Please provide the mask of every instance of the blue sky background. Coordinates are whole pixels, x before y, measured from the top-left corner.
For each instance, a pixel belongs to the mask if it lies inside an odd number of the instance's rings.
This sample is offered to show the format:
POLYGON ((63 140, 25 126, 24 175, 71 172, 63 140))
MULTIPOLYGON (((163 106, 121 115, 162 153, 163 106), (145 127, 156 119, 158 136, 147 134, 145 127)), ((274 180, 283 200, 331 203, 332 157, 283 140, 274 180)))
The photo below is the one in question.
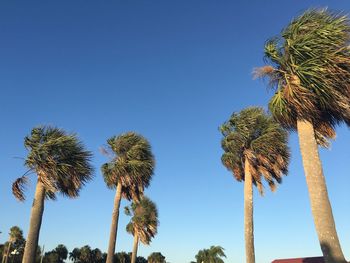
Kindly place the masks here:
MULTIPOLYGON (((295 16, 308 7, 327 7, 349 13, 349 1, 211 1, 203 0, 155 1, 0 1, 0 8, 0 118, 2 125, 0 132, 0 205, 1 209, 0 230, 0 243, 5 242, 9 227, 19 225, 27 233, 35 180, 33 175, 25 204, 17 202, 11 194, 11 183, 25 172, 22 160, 15 157, 26 157, 23 139, 35 125, 51 124, 76 133, 94 153, 95 179, 82 190, 79 198, 74 200, 59 197, 57 201, 46 202, 39 243, 48 251, 61 242, 71 249, 87 244, 105 251, 107 247, 114 193, 106 188, 101 176, 100 167, 107 159, 99 151, 109 137, 131 130, 143 134, 152 144, 157 163, 155 176, 146 194, 158 204, 160 219, 159 233, 149 247, 140 246, 138 254, 147 257, 152 251, 161 251, 171 263, 180 263, 192 261, 198 250, 213 245, 224 246, 228 263, 244 262, 243 202, 243 184, 236 182, 220 161, 221 154, 219 126, 234 112, 253 105, 266 105, 270 96, 263 82, 252 80, 252 69, 263 64, 263 46, 266 39, 277 34, 295 16)), ((255 242, 257 263, 271 262, 274 258, 282 258, 321 255, 313 224, 296 135, 292 134, 290 141, 292 156, 289 175, 275 193, 267 192, 263 198, 255 194, 255 242)), ((339 236, 346 258, 350 259, 350 193, 348 189, 349 129, 344 126, 338 128, 338 135, 330 150, 320 150, 339 236)), ((129 218, 121 213, 116 251, 131 251, 133 238, 124 231, 129 218)))

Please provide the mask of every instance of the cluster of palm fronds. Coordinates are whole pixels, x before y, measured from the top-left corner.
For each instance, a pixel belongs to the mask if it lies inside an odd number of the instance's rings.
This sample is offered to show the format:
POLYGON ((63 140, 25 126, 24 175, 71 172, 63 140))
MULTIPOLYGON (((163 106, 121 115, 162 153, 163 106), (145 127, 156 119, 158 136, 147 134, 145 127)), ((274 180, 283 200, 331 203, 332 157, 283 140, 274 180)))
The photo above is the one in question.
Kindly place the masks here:
POLYGON ((139 202, 132 202, 131 207, 125 207, 125 214, 132 216, 131 220, 126 227, 127 232, 135 236, 136 235, 139 237, 141 242, 147 245, 151 242, 151 240, 157 233, 157 228, 159 223, 158 220, 158 211, 155 203, 145 196, 143 196, 139 202))
POLYGON ((320 145, 327 146, 327 139, 335 137, 334 125, 344 121, 350 126, 350 25, 348 17, 339 13, 333 13, 325 9, 319 10, 310 10, 295 19, 282 31, 280 36, 270 39, 265 46, 265 54, 268 61, 272 62, 272 66, 266 66, 255 70, 256 77, 268 77, 272 87, 276 88, 276 92, 270 101, 269 108, 276 120, 289 129, 296 129, 297 119, 311 121, 314 125, 317 139, 320 145))
POLYGON ((224 262, 222 258, 226 258, 226 256, 224 252, 224 248, 220 246, 212 246, 208 249, 205 249, 199 250, 196 256, 195 255, 196 260, 197 261, 192 263, 196 263, 209 262, 218 263, 224 263, 224 262))
POLYGON ((275 190, 275 182, 281 182, 283 174, 287 174, 287 170, 289 159, 289 149, 287 145, 288 136, 286 131, 282 129, 280 125, 274 121, 272 117, 266 114, 262 108, 248 108, 238 113, 234 113, 228 121, 221 126, 221 131, 223 135, 222 146, 224 152, 222 156, 222 162, 228 169, 232 171, 235 177, 239 181, 244 180, 244 173, 245 162, 249 160, 250 166, 250 171, 252 174, 253 182, 258 188, 261 194, 263 191, 262 177, 267 181, 271 189, 275 190))
POLYGON ((140 199, 141 196, 145 188, 149 186, 154 169, 155 163, 154 157, 151 151, 151 147, 148 141, 142 136, 132 132, 130 132, 117 136, 115 136, 107 140, 108 145, 113 154, 115 155, 111 161, 102 165, 101 169, 106 183, 109 188, 115 188, 119 182, 123 187, 122 191, 123 197, 129 200, 134 199, 140 199))
MULTIPOLYGON (((29 151, 28 155, 25 161, 25 165, 29 168, 29 172, 35 172, 38 176, 38 180, 44 185, 46 198, 56 199, 55 193, 59 191, 62 194, 70 197, 74 197, 78 196, 79 191, 86 182, 91 179, 93 171, 90 161, 92 156, 91 152, 85 150, 83 145, 77 138, 75 134, 67 134, 61 129, 50 127, 38 127, 33 129, 30 136, 25 137, 24 145, 29 151)), ((18 200, 23 201, 25 198, 24 194, 25 186, 28 182, 28 177, 25 175, 16 180, 13 184, 12 189, 13 193, 18 200)))

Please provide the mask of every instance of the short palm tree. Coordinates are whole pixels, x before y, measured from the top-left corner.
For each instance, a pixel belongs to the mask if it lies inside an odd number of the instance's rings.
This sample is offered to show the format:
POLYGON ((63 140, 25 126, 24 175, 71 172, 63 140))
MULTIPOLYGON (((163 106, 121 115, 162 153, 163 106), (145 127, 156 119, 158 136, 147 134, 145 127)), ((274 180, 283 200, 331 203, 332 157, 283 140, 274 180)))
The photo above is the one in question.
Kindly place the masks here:
POLYGON ((290 155, 287 143, 288 138, 287 133, 273 118, 265 113, 263 109, 254 107, 245 109, 238 113, 234 113, 228 121, 221 126, 221 131, 223 136, 222 145, 224 152, 222 156, 222 162, 225 167, 230 170, 238 181, 244 181, 244 216, 245 232, 246 262, 251 263, 255 262, 253 227, 253 184, 257 186, 258 190, 262 195, 263 191, 262 177, 266 180, 272 191, 276 189, 276 184, 281 182, 283 174, 287 174, 287 169, 290 155))
POLYGON ((298 131, 300 147, 314 221, 323 254, 327 263, 334 262, 345 262, 336 230, 333 216, 318 150, 318 145, 328 146, 328 139, 335 138, 335 126, 343 122, 350 126, 350 27, 349 18, 341 14, 333 13, 325 9, 316 9, 307 11, 295 19, 282 31, 280 36, 273 38, 266 43, 265 48, 266 59, 272 64, 256 69, 256 77, 266 77, 270 80, 270 84, 276 91, 269 104, 270 110, 277 121, 285 128, 298 131))
POLYGON ((77 263, 75 262, 79 262, 80 254, 80 249, 78 248, 74 248, 69 254, 69 258, 72 262, 77 263))
POLYGON ((196 259, 196 263, 224 263, 224 262, 222 258, 225 258, 226 256, 224 252, 224 249, 220 246, 212 246, 208 249, 204 249, 199 251, 195 257, 196 259))
MULTIPOLYGON (((37 177, 37 182, 34 200, 32 207, 29 230, 23 258, 23 263, 35 263, 36 253, 44 208, 44 199, 55 199, 57 191, 65 196, 73 198, 77 197, 82 186, 92 178, 93 169, 90 164, 90 160, 92 155, 89 151, 86 151, 83 145, 74 134, 68 134, 63 130, 53 127, 38 127, 33 129, 30 136, 25 137, 24 144, 29 152, 25 160, 25 164, 29 169, 30 172, 36 173, 37 177)), ((25 185, 28 181, 28 177, 25 175, 16 180, 13 185, 13 193, 18 200, 25 201, 24 191, 25 185)))
POLYGON ((131 263, 135 263, 136 261, 138 245, 139 241, 146 245, 150 244, 152 238, 157 234, 158 220, 158 211, 155 203, 145 196, 143 196, 140 201, 132 202, 131 207, 126 207, 124 212, 128 215, 132 216, 130 221, 126 228, 127 232, 133 235, 134 239, 132 255, 131 263))
POLYGON ((164 256, 159 252, 153 252, 153 253, 149 255, 147 259, 148 263, 166 263, 165 256, 164 256))
POLYGON ((116 245, 117 231, 118 227, 119 211, 121 199, 123 197, 129 200, 133 199, 138 200, 144 191, 144 188, 149 186, 154 170, 155 162, 149 142, 143 137, 133 132, 129 132, 119 136, 115 136, 107 140, 108 145, 114 156, 110 162, 103 164, 101 168, 104 179, 108 187, 116 190, 112 215, 112 219, 107 257, 107 263, 113 263, 113 259, 116 245))
POLYGON ((14 226, 10 228, 8 244, 5 252, 5 249, 3 253, 2 263, 7 263, 11 250, 12 245, 19 241, 22 243, 24 243, 23 232, 18 226, 14 226))
POLYGON ((130 263, 131 261, 131 256, 127 253, 123 251, 121 252, 119 252, 114 255, 114 262, 119 263, 130 263))

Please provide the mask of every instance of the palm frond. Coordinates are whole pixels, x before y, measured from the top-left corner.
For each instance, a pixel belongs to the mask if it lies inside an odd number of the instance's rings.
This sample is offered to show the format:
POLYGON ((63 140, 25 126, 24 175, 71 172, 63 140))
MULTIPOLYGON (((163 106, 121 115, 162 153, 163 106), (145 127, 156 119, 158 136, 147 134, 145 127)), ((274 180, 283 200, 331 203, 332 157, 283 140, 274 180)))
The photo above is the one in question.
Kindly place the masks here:
POLYGON ((18 178, 17 178, 13 184, 12 185, 12 192, 16 199, 23 202, 24 200, 25 202, 25 194, 24 194, 26 187, 28 184, 28 178, 27 176, 23 176, 18 178))

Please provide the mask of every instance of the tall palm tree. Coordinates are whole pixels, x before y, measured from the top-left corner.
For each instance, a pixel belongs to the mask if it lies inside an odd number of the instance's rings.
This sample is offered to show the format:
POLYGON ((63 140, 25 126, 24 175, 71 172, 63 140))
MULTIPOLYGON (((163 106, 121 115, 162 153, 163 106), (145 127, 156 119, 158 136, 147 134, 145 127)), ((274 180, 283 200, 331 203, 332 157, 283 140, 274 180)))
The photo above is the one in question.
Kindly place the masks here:
POLYGON ((256 69, 256 77, 266 77, 270 80, 270 84, 276 91, 269 104, 270 110, 277 121, 286 128, 298 131, 300 147, 314 222, 324 257, 327 263, 334 262, 346 262, 338 238, 318 150, 318 145, 328 146, 328 139, 335 138, 335 126, 343 122, 350 126, 350 27, 349 18, 341 14, 333 13, 325 9, 315 9, 307 11, 295 19, 281 32, 280 36, 270 39, 265 46, 265 58, 272 64, 256 69))
POLYGON ((204 249, 199 251, 195 257, 196 259, 196 263, 224 263, 223 259, 222 258, 226 257, 224 250, 221 246, 212 246, 208 249, 204 249))
POLYGON ((138 245, 139 241, 146 245, 150 244, 152 238, 157 234, 158 220, 158 213, 157 208, 155 203, 145 196, 143 196, 140 201, 132 202, 131 207, 126 207, 124 212, 128 215, 132 216, 130 221, 126 228, 127 232, 134 236, 134 241, 132 255, 131 263, 135 263, 136 261, 138 245))
POLYGON ((143 192, 145 187, 148 187, 153 174, 155 163, 154 157, 151 151, 151 147, 148 141, 140 135, 133 132, 129 132, 118 136, 115 136, 107 140, 108 145, 114 156, 110 162, 103 164, 101 168, 104 179, 108 187, 112 189, 116 189, 110 234, 106 263, 113 263, 114 252, 115 252, 118 225, 120 203, 122 197, 128 200, 134 199, 138 200, 143 192))
POLYGON ((225 167, 230 170, 238 181, 244 181, 244 215, 245 233, 246 263, 255 263, 254 241, 253 228, 253 189, 252 184, 256 185, 260 193, 263 194, 263 190, 262 177, 266 180, 272 191, 276 189, 276 182, 280 184, 283 174, 287 174, 287 169, 289 161, 289 149, 287 145, 288 136, 286 131, 270 116, 266 114, 263 109, 253 107, 241 111, 241 112, 232 114, 229 120, 221 126, 221 131, 223 136, 222 145, 224 152, 222 156, 222 162, 225 167))
POLYGON ((166 263, 165 256, 164 256, 159 252, 154 252, 150 254, 147 259, 148 261, 148 263, 166 263))
MULTIPOLYGON (((68 134, 64 131, 54 127, 45 126, 32 129, 30 136, 25 137, 24 144, 26 148, 29 152, 25 161, 25 165, 29 168, 29 172, 36 173, 37 177, 37 182, 35 194, 31 212, 30 224, 27 241, 25 247, 23 259, 23 263, 34 263, 35 259, 44 208, 44 199, 55 199, 57 191, 65 196, 73 198, 77 197, 82 186, 92 178, 93 169, 90 164, 90 160, 92 155, 89 151, 86 151, 83 145, 74 134, 68 134)), ((25 175, 16 180, 13 185, 13 193, 18 200, 24 201, 25 197, 24 195, 25 185, 28 181, 28 177, 25 175)))

